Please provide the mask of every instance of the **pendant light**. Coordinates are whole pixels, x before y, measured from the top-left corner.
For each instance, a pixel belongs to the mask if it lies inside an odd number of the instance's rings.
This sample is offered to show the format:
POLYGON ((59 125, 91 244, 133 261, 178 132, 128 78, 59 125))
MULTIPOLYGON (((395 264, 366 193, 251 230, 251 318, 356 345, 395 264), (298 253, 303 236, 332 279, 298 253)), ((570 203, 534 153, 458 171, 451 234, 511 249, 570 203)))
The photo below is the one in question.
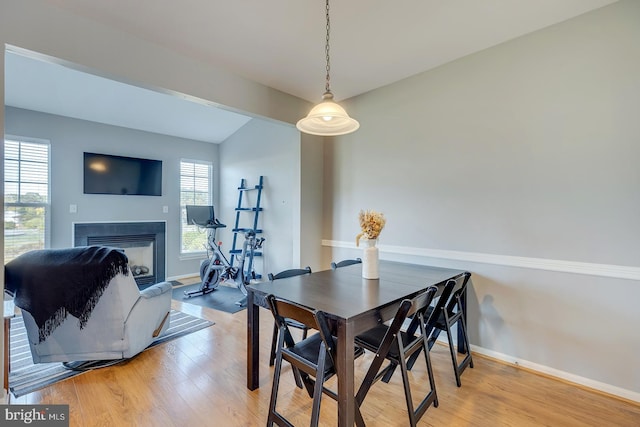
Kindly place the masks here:
POLYGON ((326 55, 326 77, 325 92, 322 97, 322 102, 316 105, 309 113, 306 117, 298 121, 296 126, 302 132, 315 135, 326 136, 334 136, 347 134, 356 131, 360 126, 357 120, 350 117, 342 107, 333 100, 333 95, 330 89, 330 29, 329 0, 326 0, 326 43, 325 47, 326 55))

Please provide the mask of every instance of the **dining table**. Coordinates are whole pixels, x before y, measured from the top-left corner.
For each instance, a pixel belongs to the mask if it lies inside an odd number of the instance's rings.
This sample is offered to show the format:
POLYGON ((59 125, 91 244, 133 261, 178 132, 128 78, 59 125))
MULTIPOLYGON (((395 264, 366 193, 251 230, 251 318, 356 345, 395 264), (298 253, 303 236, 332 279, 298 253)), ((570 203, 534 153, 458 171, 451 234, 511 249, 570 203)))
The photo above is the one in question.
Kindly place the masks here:
MULTIPOLYGON (((260 282, 247 286, 247 389, 252 390, 259 388, 259 351, 260 307, 267 308, 266 296, 270 294, 312 309, 323 311, 336 327, 337 346, 336 363, 338 390, 338 426, 353 426, 355 413, 354 356, 354 340, 355 336, 381 323, 391 319, 402 301, 414 297, 431 286, 443 286, 449 280, 466 273, 466 271, 416 264, 379 260, 379 279, 366 279, 362 277, 362 263, 274 281, 260 282)), ((466 352, 463 339, 458 339, 458 351, 466 352)), ((466 295, 462 296, 463 309, 466 302, 466 295)))

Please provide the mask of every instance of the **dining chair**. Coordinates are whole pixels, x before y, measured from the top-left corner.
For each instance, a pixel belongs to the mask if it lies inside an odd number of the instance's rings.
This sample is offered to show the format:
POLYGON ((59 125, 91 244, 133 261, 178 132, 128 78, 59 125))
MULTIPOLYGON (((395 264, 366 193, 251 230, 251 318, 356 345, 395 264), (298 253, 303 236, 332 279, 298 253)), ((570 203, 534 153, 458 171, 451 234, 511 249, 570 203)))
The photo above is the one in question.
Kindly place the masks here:
POLYGON ((430 406, 438 407, 438 400, 428 348, 426 319, 426 313, 431 303, 438 292, 438 287, 432 286, 412 299, 403 300, 390 324, 381 324, 355 337, 356 345, 374 353, 375 355, 356 394, 356 424, 360 426, 365 424, 359 409, 372 385, 392 372, 399 366, 401 370, 408 415, 411 426, 415 426, 430 406), (415 409, 412 396, 406 361, 413 354, 419 353, 424 350, 427 373, 429 381, 429 390, 415 409), (401 330, 404 322, 410 316, 419 324, 413 335, 401 330), (384 361, 390 362, 387 366, 382 368, 384 361))
MULTIPOLYGON (((436 317, 435 313, 441 312, 449 299, 450 296, 456 283, 455 280, 449 280, 443 285, 437 287, 436 293, 425 313, 424 318, 426 329, 426 335, 428 338, 435 327, 436 317)), ((413 315, 408 315, 409 322, 404 330, 406 335, 411 336, 419 331, 420 323, 420 319, 413 315)), ((408 357, 407 362, 407 370, 411 370, 420 353, 420 349, 408 357)), ((383 382, 388 383, 392 377, 397 365, 393 364, 386 372, 382 379, 383 382)))
POLYGON ((360 257, 355 259, 348 259, 337 262, 332 262, 331 265, 332 270, 336 270, 338 268, 344 267, 355 264, 359 264, 363 262, 362 261, 360 257))
MULTIPOLYGON (((273 295, 269 295, 265 298, 279 329, 274 372, 267 425, 272 427, 274 423, 280 426, 293 426, 276 408, 282 365, 283 361, 287 361, 293 369, 299 371, 307 392, 313 400, 310 426, 318 426, 321 398, 323 393, 338 401, 337 393, 325 387, 325 382, 336 374, 335 363, 337 343, 337 338, 333 336, 324 313, 320 311, 312 309, 278 298, 273 295), (292 339, 289 329, 291 320, 295 320, 310 329, 315 329, 319 332, 296 342, 292 339)), ((354 348, 356 358, 363 353, 362 349, 354 348)))
MULTIPOLYGON (((466 272, 451 280, 454 284, 453 288, 445 304, 440 307, 436 307, 431 310, 433 313, 433 320, 430 325, 432 328, 428 340, 429 349, 431 349, 436 341, 441 331, 446 331, 457 387, 461 386, 461 375, 467 367, 473 368, 473 363, 468 336, 465 319, 464 307, 462 301, 463 296, 472 273, 466 272), (462 361, 458 364, 456 343, 454 343, 452 329, 457 324, 467 351, 465 356, 462 361)), ((458 348, 461 343, 457 343, 458 348)))
MULTIPOLYGON (((308 265, 305 269, 290 269, 282 271, 276 274, 269 273, 267 278, 271 281, 313 273, 311 269, 308 265)), ((274 324, 269 362, 269 366, 273 366, 276 355, 276 346, 278 338, 278 325, 274 324)), ((303 339, 307 337, 308 327, 301 323, 291 319, 287 319, 288 327, 291 327, 302 330, 302 337, 303 339)))

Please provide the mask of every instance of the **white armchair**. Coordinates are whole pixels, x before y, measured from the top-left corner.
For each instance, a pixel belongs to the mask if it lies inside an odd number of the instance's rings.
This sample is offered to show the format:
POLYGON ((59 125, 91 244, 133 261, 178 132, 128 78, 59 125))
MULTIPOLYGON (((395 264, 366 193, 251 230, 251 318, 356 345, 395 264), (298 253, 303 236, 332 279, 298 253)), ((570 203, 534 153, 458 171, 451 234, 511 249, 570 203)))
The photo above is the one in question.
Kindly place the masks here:
POLYGON ((171 302, 171 284, 167 282, 158 283, 142 291, 138 288, 122 253, 116 254, 116 258, 123 257, 114 268, 113 259, 109 262, 104 255, 109 252, 112 257, 114 249, 95 247, 60 250, 32 251, 5 265, 6 288, 15 295, 16 305, 21 309, 34 363, 110 360, 131 358, 146 348, 158 336, 168 328, 171 302), (101 289, 87 296, 86 289, 93 288, 95 283, 95 271, 102 267, 108 272, 106 284, 98 285, 101 289), (70 288, 84 287, 83 292, 60 297, 54 297, 55 303, 51 304, 51 293, 46 291, 50 285, 56 288, 56 295, 70 288), (65 274, 60 277, 59 270, 70 267, 75 279, 64 282, 65 274), (84 283, 85 275, 92 281, 92 286, 84 283), (65 255, 62 263, 59 257, 61 253, 65 255), (91 263, 87 268, 87 258, 91 258, 91 263), (49 310, 43 313, 42 306, 49 310), (43 277, 52 278, 46 281, 43 277))

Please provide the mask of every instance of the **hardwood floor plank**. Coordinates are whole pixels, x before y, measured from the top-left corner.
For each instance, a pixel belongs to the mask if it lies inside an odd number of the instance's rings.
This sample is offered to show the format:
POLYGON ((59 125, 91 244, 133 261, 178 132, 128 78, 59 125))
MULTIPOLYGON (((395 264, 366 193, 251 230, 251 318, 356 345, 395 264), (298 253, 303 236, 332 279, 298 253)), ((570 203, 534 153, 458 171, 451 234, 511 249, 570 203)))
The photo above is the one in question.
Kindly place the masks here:
MULTIPOLYGON (((126 363, 85 373, 17 399, 10 397, 11 404, 70 404, 71 426, 251 426, 265 425, 267 416, 273 369, 267 365, 273 321, 266 309, 261 311, 260 374, 260 388, 251 392, 246 389, 245 369, 246 347, 246 311, 230 314, 175 301, 172 308, 213 321, 215 325, 147 350, 126 363)), ((467 369, 462 376, 462 388, 456 386, 447 347, 436 345, 431 353, 440 404, 438 408, 429 408, 419 425, 492 427, 501 426, 640 426, 640 404, 622 400, 486 358, 474 354, 474 369, 467 369)), ((389 384, 375 383, 361 408, 368 426, 404 426, 408 423, 400 375, 394 375, 389 384)), ((312 401, 305 391, 296 388, 289 367, 283 369, 278 407, 297 425, 308 425, 312 401)), ((416 401, 426 385, 426 370, 422 356, 410 374, 416 401)), ((337 404, 324 396, 321 411, 321 426, 335 426, 337 417, 337 404)), ((373 356, 368 354, 356 360, 356 383, 360 381, 373 356)), ((326 384, 336 390, 334 378, 326 384)))

